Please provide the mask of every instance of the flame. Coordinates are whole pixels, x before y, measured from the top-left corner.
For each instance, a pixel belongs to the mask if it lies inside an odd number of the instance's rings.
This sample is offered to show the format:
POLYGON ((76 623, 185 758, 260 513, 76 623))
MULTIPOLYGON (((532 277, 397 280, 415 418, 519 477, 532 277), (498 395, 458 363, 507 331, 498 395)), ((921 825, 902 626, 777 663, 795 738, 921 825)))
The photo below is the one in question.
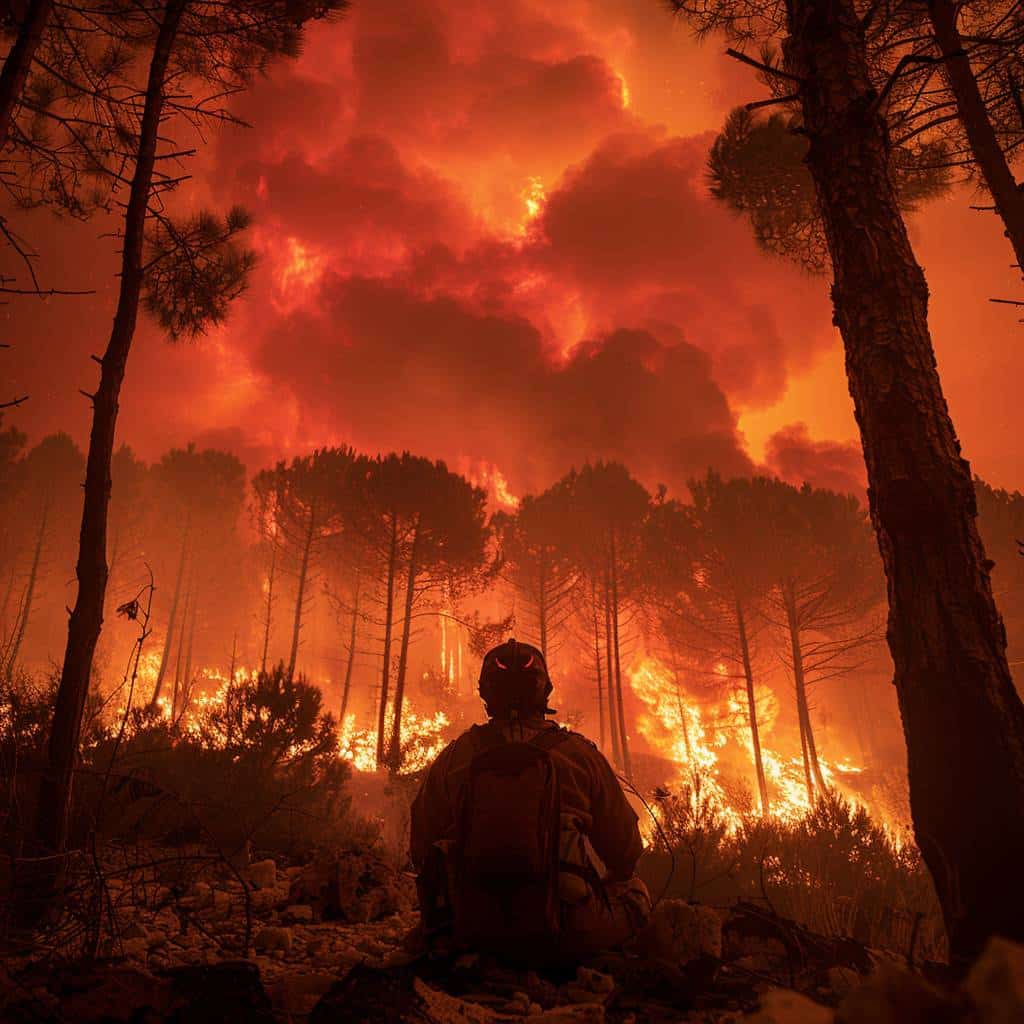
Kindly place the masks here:
POLYGON ((277 272, 277 288, 278 294, 275 300, 278 307, 285 311, 292 308, 308 296, 318 283, 324 271, 325 258, 293 236, 288 236, 284 243, 284 257, 277 272))
MULTIPOLYGON (((425 768, 438 756, 448 743, 444 733, 450 723, 448 716, 440 710, 432 716, 420 716, 406 699, 402 713, 403 759, 399 774, 412 774, 425 768)), ((338 751, 341 758, 350 762, 356 771, 372 773, 377 771, 377 729, 357 729, 355 714, 348 714, 339 732, 338 751)), ((385 716, 385 734, 390 735, 393 722, 393 707, 389 706, 385 716)))
MULTIPOLYGON (((714 801, 730 828, 739 827, 748 808, 739 808, 722 771, 722 752, 730 741, 739 745, 749 764, 749 789, 757 793, 753 744, 748 722, 746 694, 734 693, 722 701, 709 701, 701 707, 678 686, 674 674, 655 657, 645 657, 628 671, 629 685, 647 708, 638 719, 638 729, 649 745, 676 766, 676 778, 669 783, 689 793, 699 790, 703 797, 714 801)), ((765 743, 778 715, 778 700, 769 688, 760 686, 755 690, 763 767, 769 792, 770 815, 784 821, 796 821, 812 810, 805 783, 802 756, 785 757, 765 743)), ((849 760, 831 762, 820 758, 821 771, 826 785, 857 806, 865 807, 898 843, 903 830, 846 784, 864 769, 849 760)), ((719 680, 727 678, 727 666, 721 661, 712 667, 719 680)))
POLYGON ((526 187, 520 193, 525 209, 525 214, 518 228, 518 234, 523 235, 527 234, 531 225, 542 213, 546 202, 546 191, 543 182, 539 177, 531 176, 526 187))

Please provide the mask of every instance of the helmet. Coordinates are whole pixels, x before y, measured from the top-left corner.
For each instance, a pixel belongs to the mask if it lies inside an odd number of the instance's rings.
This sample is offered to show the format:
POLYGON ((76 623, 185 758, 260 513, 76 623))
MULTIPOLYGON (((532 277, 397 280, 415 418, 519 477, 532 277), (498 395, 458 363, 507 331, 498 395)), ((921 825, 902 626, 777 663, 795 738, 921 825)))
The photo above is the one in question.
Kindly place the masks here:
POLYGON ((531 645, 519 642, 513 638, 489 651, 483 660, 479 682, 479 692, 486 705, 489 716, 493 718, 516 718, 533 713, 554 714, 553 710, 547 707, 547 700, 553 688, 542 652, 531 645))

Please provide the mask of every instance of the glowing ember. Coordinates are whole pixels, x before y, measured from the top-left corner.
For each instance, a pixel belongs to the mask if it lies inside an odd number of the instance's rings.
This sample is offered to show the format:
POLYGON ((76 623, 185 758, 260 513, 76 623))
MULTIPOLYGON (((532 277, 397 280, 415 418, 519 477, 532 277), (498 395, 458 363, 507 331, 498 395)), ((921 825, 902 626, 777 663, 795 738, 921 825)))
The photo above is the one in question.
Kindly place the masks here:
POLYGON ((524 218, 519 227, 519 234, 526 234, 532 222, 536 220, 543 210, 546 200, 546 191, 543 183, 540 178, 532 176, 528 179, 528 184, 521 194, 526 212, 524 218))

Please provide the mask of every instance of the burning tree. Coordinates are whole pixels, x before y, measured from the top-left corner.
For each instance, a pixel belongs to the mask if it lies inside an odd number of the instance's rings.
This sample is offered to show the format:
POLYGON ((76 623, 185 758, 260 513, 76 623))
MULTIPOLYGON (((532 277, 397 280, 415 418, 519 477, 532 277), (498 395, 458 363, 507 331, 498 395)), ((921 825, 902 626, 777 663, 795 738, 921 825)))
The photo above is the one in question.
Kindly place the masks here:
POLYGON ((199 450, 192 443, 183 449, 171 449, 150 472, 155 502, 153 529, 157 535, 168 536, 179 530, 180 543, 162 653, 151 701, 156 704, 161 697, 173 650, 177 648, 171 709, 172 718, 178 713, 179 696, 183 697, 191 681, 190 658, 198 604, 202 596, 200 589, 211 586, 233 547, 231 542, 244 497, 245 468, 235 456, 212 449, 199 450))
POLYGON ((271 574, 268 580, 265 644, 269 636, 274 567, 278 549, 296 579, 296 595, 287 671, 289 675, 295 675, 304 613, 310 597, 310 582, 319 565, 326 543, 345 529, 345 520, 360 502, 365 475, 365 459, 348 447, 318 449, 308 456, 294 458, 290 464, 282 461, 272 470, 263 471, 252 481, 259 506, 272 520, 273 540, 271 574))
POLYGON ((384 618, 382 683, 378 699, 377 761, 397 772, 402 761, 402 716, 409 662, 409 646, 418 609, 443 593, 448 601, 457 600, 460 590, 478 577, 486 561, 486 492, 449 470, 445 464, 405 453, 378 458, 371 467, 368 479, 369 502, 362 523, 363 534, 376 555, 377 576, 383 591, 384 618), (393 696, 389 715, 391 661, 396 598, 402 594, 401 633, 393 696))
POLYGON ((773 581, 769 597, 772 620, 787 639, 783 660, 792 674, 808 798, 812 806, 826 791, 811 717, 810 685, 847 674, 856 664, 851 658, 857 650, 880 640, 880 632, 868 618, 869 610, 881 600, 877 564, 870 543, 870 524, 856 497, 805 486, 799 490, 783 482, 762 480, 759 487, 764 500, 757 512, 765 528, 764 558, 773 581))
POLYGON ((492 526, 497 537, 504 574, 526 605, 532 618, 524 635, 525 639, 536 641, 547 662, 558 638, 571 616, 579 594, 579 575, 570 557, 572 521, 572 491, 569 480, 563 479, 539 495, 525 496, 514 513, 499 512, 493 517, 492 526))
MULTIPOLYGON (((181 179, 164 170, 171 155, 181 153, 181 143, 170 138, 170 122, 200 127, 211 118, 225 120, 226 113, 208 101, 242 88, 272 57, 295 52, 302 21, 340 5, 305 6, 271 0, 230 5, 168 0, 146 6, 113 9, 93 15, 101 33, 149 55, 144 87, 132 77, 139 62, 116 63, 113 70, 127 79, 128 104, 114 100, 108 107, 113 130, 115 160, 97 162, 92 171, 107 182, 128 184, 117 308, 105 352, 98 360, 101 381, 91 399, 93 409, 77 570, 78 593, 70 622, 39 805, 39 839, 49 850, 63 851, 73 774, 94 652, 100 634, 108 573, 106 551, 110 472, 120 392, 142 299, 149 285, 149 305, 174 335, 197 334, 223 317, 227 303, 244 285, 244 271, 251 262, 239 253, 236 237, 245 220, 232 214, 219 224, 208 217, 174 220, 166 211, 167 195, 181 179), (163 316, 171 308, 191 311, 183 320, 163 316), (192 86, 208 90, 200 99, 191 90, 192 86)), ((103 91, 105 96, 121 96, 122 92, 103 91)))
MULTIPOLYGON (((563 482, 572 495, 568 507, 573 525, 569 553, 578 571, 590 584, 594 611, 599 601, 604 621, 604 662, 606 666, 609 725, 614 761, 630 776, 632 769, 623 697, 622 668, 625 631, 629 624, 632 598, 639 592, 641 583, 639 570, 642 566, 644 529, 651 508, 651 496, 621 464, 597 462, 572 473, 563 482)), ((600 658, 600 619, 595 613, 592 617, 595 631, 595 653, 600 658)))

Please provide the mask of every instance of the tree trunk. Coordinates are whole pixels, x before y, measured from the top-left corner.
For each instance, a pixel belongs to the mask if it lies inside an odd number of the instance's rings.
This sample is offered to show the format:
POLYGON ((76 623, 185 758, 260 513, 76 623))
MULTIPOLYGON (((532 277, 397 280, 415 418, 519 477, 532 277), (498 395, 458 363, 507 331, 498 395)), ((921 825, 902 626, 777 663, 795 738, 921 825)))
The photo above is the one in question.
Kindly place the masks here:
POLYGON ((612 622, 609 574, 606 568, 604 584, 605 638, 605 663, 607 671, 608 714, 614 763, 617 767, 622 768, 622 759, 616 711, 615 688, 613 662, 612 622))
POLYGON ((197 596, 193 588, 190 611, 184 675, 184 694, 182 708, 182 715, 186 711, 189 704, 193 688, 193 659, 197 612, 197 596))
POLYGON ((302 622, 303 608, 312 547, 316 529, 316 518, 315 509, 311 506, 309 524, 304 543, 299 573, 292 639, 287 672, 287 677, 290 682, 293 678, 296 666, 302 622))
POLYGON ((110 489, 110 471, 120 390, 135 329, 143 279, 144 231, 152 183, 168 63, 187 0, 168 0, 151 59, 134 173, 126 210, 118 304, 108 345, 101 362, 100 384, 93 400, 93 417, 87 461, 77 575, 79 590, 70 619, 68 637, 48 747, 48 761, 41 785, 38 818, 39 840, 52 851, 65 851, 73 775, 94 652, 100 631, 107 578, 106 531, 110 489))
POLYGON ((606 748, 605 716, 602 673, 602 665, 600 649, 600 633, 598 617, 598 604, 596 583, 592 580, 592 599, 594 642, 594 651, 597 681, 597 690, 599 721, 599 744, 602 751, 606 748))
POLYGON ((276 561, 278 546, 275 538, 273 542, 271 560, 268 575, 268 581, 267 598, 262 651, 261 658, 260 673, 265 675, 267 668, 267 662, 270 636, 272 624, 272 607, 274 586, 276 577, 276 561))
POLYGON ((187 518, 182 538, 182 543, 167 629, 167 633, 152 697, 150 702, 155 705, 160 697, 164 678, 168 667, 170 651, 172 647, 174 632, 177 622, 177 616, 185 570, 190 532, 190 518, 187 518))
POLYGON ((383 658, 382 677, 378 713, 377 757, 378 766, 384 765, 385 749, 386 714, 389 689, 392 624, 394 608, 394 589, 397 566, 398 532, 398 514, 393 512, 391 520, 391 533, 388 560, 386 586, 385 631, 383 645, 383 658))
POLYGON ((808 704, 799 619, 793 587, 789 582, 780 585, 786 612, 791 651, 795 693, 809 802, 813 806, 818 798, 825 794, 826 788, 820 767, 808 704))
POLYGON ((548 619, 547 596, 548 583, 547 578, 546 553, 542 546, 539 558, 539 579, 538 610, 540 641, 540 649, 546 664, 548 656, 547 648, 548 638, 548 619))
POLYGON ((0 71, 0 150, 5 149, 9 140, 15 111, 23 93, 34 56, 39 46, 53 7, 52 0, 29 0, 25 8, 24 19, 18 27, 17 37, 0 71))
POLYGON ((183 684, 182 679, 183 660, 186 643, 186 634, 192 599, 191 585, 186 593, 184 609, 178 636, 171 706, 171 722, 177 722, 179 715, 179 706, 181 702, 183 684))
POLYGON ((339 727, 343 728, 350 696, 352 678, 355 660, 361 583, 359 572, 357 571, 354 585, 352 615, 348 654, 339 717, 339 727))
POLYGON ((391 738, 388 751, 390 767, 396 772, 400 769, 402 762, 401 733, 401 720, 408 660, 408 651, 410 640, 416 577, 418 571, 419 525, 418 520, 414 528, 409 557, 403 620, 403 629, 396 680, 391 738))
POLYGON ((742 602, 738 597, 736 603, 736 616, 738 636, 745 679, 753 756, 761 803, 762 817, 768 817, 770 810, 766 779, 764 769, 760 742, 754 680, 751 662, 748 636, 742 602))
POLYGON ((1014 689, 1005 654, 1005 631, 993 599, 987 560, 977 531, 975 494, 969 464, 963 459, 941 388, 927 322, 927 286, 911 248, 889 173, 889 142, 869 78, 863 36, 851 0, 794 0, 785 50, 788 71, 802 79, 802 115, 809 142, 807 163, 816 185, 835 275, 832 293, 835 317, 845 343, 847 371, 865 454, 871 512, 886 573, 889 603, 888 639, 895 666, 894 678, 908 750, 909 784, 916 839, 935 882, 955 960, 973 957, 993 932, 1024 940, 1024 886, 1015 884, 1024 855, 1024 706, 1014 689))
POLYGON ((928 7, 936 41, 943 56, 948 82, 956 103, 958 115, 967 136, 972 153, 1004 225, 1015 254, 1018 266, 1024 268, 1024 191, 1018 185, 997 136, 957 27, 958 6, 950 0, 929 0, 928 7))
POLYGON ((631 762, 625 721, 622 682, 620 647, 618 572, 614 530, 610 538, 610 568, 612 611, 612 632, 614 647, 615 700, 622 757, 622 768, 627 778, 632 778, 631 762))
POLYGON ((27 628, 34 599, 34 593, 38 577, 38 572, 49 512, 49 500, 44 505, 28 580, 15 634, 13 636, 5 670, 5 678, 10 684, 14 671, 27 628))

